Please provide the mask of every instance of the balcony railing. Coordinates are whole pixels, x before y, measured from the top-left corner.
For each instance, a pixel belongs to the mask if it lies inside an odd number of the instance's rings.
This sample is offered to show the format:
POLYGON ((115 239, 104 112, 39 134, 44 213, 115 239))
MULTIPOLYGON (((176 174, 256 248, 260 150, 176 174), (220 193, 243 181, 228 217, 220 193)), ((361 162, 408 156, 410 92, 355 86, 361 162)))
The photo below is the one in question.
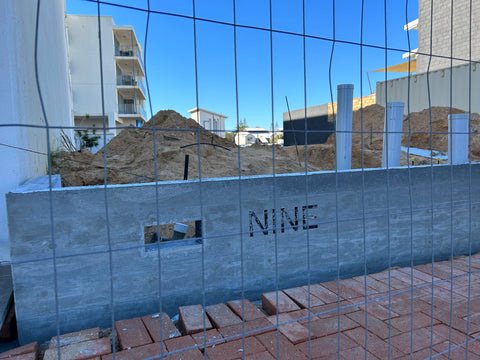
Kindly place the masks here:
POLYGON ((136 56, 141 62, 141 59, 140 52, 137 46, 130 46, 118 45, 116 46, 115 47, 115 56, 132 57, 136 56))
POLYGON ((118 110, 119 114, 127 114, 131 115, 140 114, 145 118, 146 118, 146 112, 142 105, 136 104, 129 104, 121 103, 119 104, 118 105, 118 110))
POLYGON ((136 79, 134 76, 130 75, 117 75, 117 85, 134 86, 139 86, 142 90, 145 95, 145 89, 142 81, 137 77, 136 79))

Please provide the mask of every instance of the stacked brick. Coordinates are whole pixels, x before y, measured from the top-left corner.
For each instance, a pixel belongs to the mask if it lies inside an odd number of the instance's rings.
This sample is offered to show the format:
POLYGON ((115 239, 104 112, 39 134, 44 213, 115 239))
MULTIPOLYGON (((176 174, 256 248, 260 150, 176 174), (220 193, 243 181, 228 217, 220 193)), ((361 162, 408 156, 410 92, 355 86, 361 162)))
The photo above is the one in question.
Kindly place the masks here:
MULTIPOLYGON (((121 360, 138 360, 157 356, 166 359, 218 360, 241 359, 257 360, 282 359, 352 359, 359 358, 378 359, 412 359, 434 357, 439 359, 465 358, 468 344, 468 357, 474 359, 480 358, 480 345, 476 339, 480 334, 480 273, 480 254, 471 257, 401 269, 394 269, 376 274, 264 293, 262 297, 262 309, 247 300, 236 300, 207 306, 193 305, 179 307, 178 329, 165 312, 115 322, 115 358, 121 360)), ((53 338, 42 357, 36 342, 0 355, 0 360, 50 360, 57 359, 60 351, 61 359, 76 360, 88 359, 107 360, 114 359, 110 337, 101 337, 100 328, 94 328, 53 338)))

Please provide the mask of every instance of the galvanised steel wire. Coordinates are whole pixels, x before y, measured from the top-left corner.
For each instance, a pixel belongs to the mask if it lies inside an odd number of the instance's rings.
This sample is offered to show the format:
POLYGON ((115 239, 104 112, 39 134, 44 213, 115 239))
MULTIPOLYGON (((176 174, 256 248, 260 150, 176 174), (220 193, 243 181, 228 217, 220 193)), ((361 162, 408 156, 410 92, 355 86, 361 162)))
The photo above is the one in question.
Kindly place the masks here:
MULTIPOLYGON (((303 81, 304 103, 304 130, 305 128, 304 137, 304 164, 305 174, 304 178, 306 211, 307 223, 306 236, 307 258, 307 312, 308 318, 307 322, 308 338, 307 351, 309 360, 311 357, 311 341, 312 337, 311 330, 311 295, 310 291, 311 287, 311 272, 310 249, 310 229, 309 222, 310 224, 309 207, 310 203, 309 198, 308 169, 308 131, 307 108, 307 84, 306 43, 306 37, 302 36, 303 64, 303 81)), ((306 32, 306 13, 305 0, 302 0, 302 31, 304 35, 306 32)), ((297 150, 297 156, 299 159, 298 150, 297 150)))
MULTIPOLYGON (((242 208, 243 202, 242 179, 241 168, 242 170, 241 151, 240 141, 237 147, 238 175, 238 195, 239 217, 240 248, 240 258, 241 264, 240 263, 241 296, 242 329, 242 349, 245 349, 245 340, 246 336, 245 331, 245 299, 244 258, 244 235, 242 231, 243 223, 243 213, 242 208)), ((236 15, 236 0, 233 0, 233 39, 234 61, 235 85, 235 101, 236 119, 237 129, 240 130, 239 101, 238 78, 237 38, 236 15)), ((242 357, 246 356, 243 352, 242 357)))
MULTIPOLYGON (((51 237, 52 241, 53 279, 55 310, 55 315, 57 343, 57 355, 60 359, 60 331, 59 308, 58 285, 58 278, 56 252, 56 243, 53 208, 53 203, 52 168, 52 161, 51 156, 48 156, 48 171, 49 211, 49 217, 51 237)), ((38 62, 38 45, 39 27, 41 4, 41 0, 37 0, 36 14, 35 31, 34 54, 35 76, 35 80, 43 117, 45 124, 47 148, 47 153, 51 155, 50 134, 49 123, 46 111, 39 79, 38 62)))
POLYGON ((360 125, 361 133, 360 131, 361 141, 361 164, 362 186, 361 194, 362 204, 362 231, 363 239, 364 281, 365 303, 365 322, 364 359, 367 360, 368 356, 368 289, 367 282, 368 268, 367 264, 366 225, 365 200, 365 182, 364 151, 364 124, 363 101, 363 51, 364 21, 364 11, 365 1, 362 0, 361 5, 361 11, 360 48, 360 119, 361 123, 360 125))
MULTIPOLYGON (((114 276, 113 267, 112 244, 111 239, 109 215, 108 196, 107 159, 107 147, 104 145, 103 152, 104 175, 103 173, 104 180, 103 189, 105 205, 105 216, 108 248, 110 283, 110 304, 112 335, 112 343, 115 344, 116 340, 115 326, 115 314, 114 289, 113 280, 114 276)), ((103 68, 102 39, 100 9, 100 4, 97 0, 97 13, 98 35, 99 57, 100 73, 101 93, 102 115, 102 119, 104 142, 106 145, 106 127, 105 104, 103 68)), ((112 346, 113 360, 116 360, 116 351, 115 346, 112 346)))
MULTIPOLYGON (((207 338, 206 331, 206 325, 207 317, 205 308, 206 308, 205 276, 205 239, 206 241, 204 225, 202 227, 201 257, 202 297, 202 303, 203 309, 202 314, 204 345, 204 349, 206 349, 206 344, 207 338)), ((196 18, 195 20, 196 8, 196 1, 192 0, 193 24, 193 37, 194 59, 195 92, 195 100, 196 108, 199 109, 198 60, 197 35, 196 18)), ((197 134, 197 145, 198 177, 198 184, 200 204, 200 218, 203 223, 204 219, 202 178, 201 155, 201 148, 200 144, 201 140, 200 123, 199 120, 196 132, 197 134)), ((204 359, 207 360, 207 350, 204 353, 204 359)))
MULTIPOLYGON (((363 23, 364 1, 362 0, 361 25, 361 39, 359 43, 337 39, 335 35, 335 0, 333 0, 333 38, 324 38, 306 34, 305 1, 303 0, 303 32, 299 33, 277 30, 273 28, 272 13, 272 1, 270 0, 270 27, 266 28, 237 24, 235 0, 233 0, 233 23, 197 18, 195 14, 195 0, 192 0, 193 16, 182 15, 151 10, 149 0, 147 9, 121 5, 97 0, 85 0, 97 3, 97 14, 99 38, 101 91, 102 99, 102 115, 105 144, 107 128, 104 99, 100 10, 100 4, 116 6, 147 12, 147 27, 145 37, 145 52, 144 65, 151 116, 153 113, 148 82, 146 58, 149 19, 151 13, 188 18, 192 20, 194 37, 196 104, 199 108, 199 98, 196 21, 204 21, 233 27, 234 38, 235 84, 237 127, 239 120, 237 58, 237 28, 244 28, 270 32, 270 77, 272 116, 272 126, 274 130, 274 87, 273 34, 285 34, 295 36, 302 36, 303 46, 305 145, 305 189, 306 203, 309 204, 307 136, 309 132, 307 125, 307 92, 306 39, 317 39, 330 41, 332 45, 329 68, 330 95, 333 109, 332 70, 333 57, 336 42, 360 46, 360 93, 363 98, 363 47, 379 48, 385 51, 385 67, 387 67, 387 51, 404 51, 403 49, 389 48, 387 38, 387 1, 384 0, 385 32, 385 46, 381 47, 363 43, 363 23)), ((469 153, 468 184, 469 197, 468 202, 469 218, 468 227, 469 253, 467 331, 465 343, 455 346, 451 345, 453 314, 453 283, 459 276, 454 276, 453 267, 454 244, 453 239, 453 211, 458 205, 454 204, 453 165, 450 165, 450 181, 451 191, 450 206, 451 258, 450 296, 449 348, 447 352, 449 356, 452 350, 465 344, 468 358, 468 344, 475 339, 469 339, 471 283, 472 269, 471 265, 472 245, 472 206, 477 203, 472 201, 472 169, 471 153, 469 153)), ((360 108, 361 114, 362 204, 363 241, 364 253, 365 325, 365 358, 367 357, 368 341, 368 317, 367 304, 380 298, 369 300, 367 296, 366 219, 374 217, 365 215, 365 187, 363 135, 363 101, 360 108)), ((429 71, 432 57, 445 58, 450 60, 450 114, 453 107, 452 95, 453 71, 453 60, 463 60, 453 57, 453 0, 451 6, 450 57, 432 54, 433 2, 431 0, 430 39, 430 52, 426 54, 418 53, 418 55, 428 55, 427 87, 430 123, 430 147, 433 151, 433 131, 430 94, 429 71)), ((112 254, 116 251, 135 248, 135 246, 113 249, 111 244, 108 201, 107 155, 105 147, 103 151, 104 173, 104 195, 108 248, 105 252, 109 254, 110 288, 110 298, 112 330, 115 322, 112 254)), ((102 253, 102 251, 85 252, 77 254, 57 256, 55 250, 55 238, 52 195, 51 158, 48 162, 50 202, 50 224, 53 246, 51 258, 33 259, 31 261, 53 260, 57 334, 60 337, 58 298, 58 285, 56 263, 58 259, 87 254, 102 253)), ((335 218, 337 242, 337 315, 338 319, 337 344, 337 354, 340 358, 340 309, 346 308, 340 305, 340 267, 339 224, 350 219, 340 217, 338 209, 338 194, 339 190, 337 165, 335 166, 336 214, 335 218)), ((42 126, 15 124, 3 124, 2 126, 21 126, 45 128, 47 137, 47 155, 51 153, 49 130, 56 128, 69 128, 49 125, 42 96, 38 74, 38 61, 37 56, 40 0, 37 0, 35 44, 35 71, 37 88, 46 125, 42 126)), ((388 253, 389 261, 388 274, 389 326, 388 343, 389 359, 391 356, 391 307, 392 295, 391 286, 390 221, 391 215, 389 203, 390 190, 388 157, 386 157, 387 215, 388 253)), ((423 288, 413 285, 413 214, 420 209, 413 210, 411 168, 407 160, 409 179, 410 222, 411 242, 411 281, 410 286, 411 302, 410 355, 413 356, 413 290, 423 288)), ((434 281, 434 243, 433 234, 434 220, 433 211, 435 210, 433 188, 434 183, 433 160, 430 159, 431 177, 431 227, 432 238, 431 327, 430 352, 432 356, 434 286, 439 281, 434 281)), ((158 191, 159 186, 155 134, 159 130, 154 123, 151 129, 154 137, 155 179, 157 214, 157 232, 159 231, 160 213, 158 191)), ((244 265, 243 250, 242 211, 240 211, 240 231, 232 234, 240 235, 241 249, 241 269, 242 315, 245 311, 244 265)), ((472 32, 472 1, 470 0, 469 67, 469 120, 471 116, 472 68, 471 48, 472 32)), ((278 239, 275 231, 275 276, 276 302, 278 307, 279 278, 278 259, 278 239)), ((203 210, 201 158, 201 149, 198 143, 198 152, 200 207, 200 218, 204 219, 203 210)), ((310 236, 308 228, 306 233, 307 247, 307 285, 309 290, 311 281, 310 246, 310 236)), ((205 280, 205 249, 202 241, 202 290, 203 306, 206 307, 205 280)), ((273 173, 273 203, 276 210, 276 198, 275 145, 272 149, 273 173)), ((409 146, 411 133, 410 112, 410 71, 408 75, 407 107, 409 131, 409 146)), ((242 208, 241 154, 239 146, 238 151, 239 175, 239 207, 242 208)), ((159 308, 162 312, 160 247, 158 245, 159 308)), ((277 325, 273 325, 277 331, 277 356, 280 356, 279 339, 279 325, 292 322, 279 322, 279 314, 277 310, 277 325)), ((311 357, 310 341, 311 337, 310 323, 312 316, 309 305, 307 314, 309 343, 308 352, 311 357)), ((205 344, 206 345, 206 313, 203 312, 205 344)), ((245 324, 243 320, 242 342, 245 347, 245 324)), ((197 139, 200 144, 201 129, 197 127, 197 139)), ((410 38, 407 30, 408 50, 411 53, 410 38)), ((406 0, 406 19, 408 23, 408 0, 406 0)), ((27 261, 12 261, 12 264, 19 264, 27 261)), ((469 126, 469 143, 471 143, 471 130, 469 126)), ((385 145, 388 153, 388 135, 385 145)), ((191 131, 191 129, 175 129, 182 131, 191 131)), ((24 148, 18 148, 23 151, 32 151, 24 148)), ((307 299, 310 305, 310 291, 307 299)), ((390 133, 386 122, 386 132, 390 133)), ((384 94, 387 100, 387 87, 384 94)), ((6 144, 0 144, 4 146, 13 146, 6 144)))
MULTIPOLYGON (((275 112, 274 109, 274 61, 273 48, 274 44, 273 37, 273 19, 272 0, 269 0, 269 25, 270 29, 269 33, 270 77, 271 114, 271 120, 272 128, 274 128, 275 121, 274 116, 275 112)), ((276 321, 277 326, 276 331, 276 354, 278 360, 280 357, 280 327, 278 326, 279 322, 279 279, 278 256, 278 236, 275 228, 274 235, 274 243, 275 265, 275 283, 276 321)), ((275 146, 272 146, 272 185, 273 209, 277 210, 276 183, 275 146)))
MULTIPOLYGON (((148 39, 150 20, 150 0, 147 0, 147 7, 148 11, 147 13, 145 34, 144 47, 144 57, 143 61, 147 94, 152 125, 152 129, 154 164, 155 199, 156 218, 157 222, 156 227, 156 233, 160 235, 160 216, 159 193, 158 166, 157 144, 155 120, 152 105, 148 76, 147 61, 148 39)), ((161 319, 159 323, 159 329, 160 339, 162 342, 164 338, 163 325, 163 310, 162 287, 162 266, 160 246, 158 244, 157 249, 157 254, 158 260, 157 264, 158 274, 158 289, 159 293, 158 300, 158 306, 161 319)), ((162 346, 160 352, 160 357, 163 358, 164 354, 164 350, 162 346)))

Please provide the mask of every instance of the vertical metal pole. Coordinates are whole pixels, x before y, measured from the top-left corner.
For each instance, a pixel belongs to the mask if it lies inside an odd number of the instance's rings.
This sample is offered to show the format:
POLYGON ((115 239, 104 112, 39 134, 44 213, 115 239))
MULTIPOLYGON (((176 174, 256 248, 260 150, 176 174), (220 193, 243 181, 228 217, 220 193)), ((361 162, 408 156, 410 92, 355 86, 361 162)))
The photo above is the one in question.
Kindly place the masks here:
POLYGON ((337 166, 337 170, 346 170, 351 169, 352 130, 353 102, 353 94, 354 84, 342 84, 337 86, 337 115, 336 119, 335 148, 335 153, 337 166))

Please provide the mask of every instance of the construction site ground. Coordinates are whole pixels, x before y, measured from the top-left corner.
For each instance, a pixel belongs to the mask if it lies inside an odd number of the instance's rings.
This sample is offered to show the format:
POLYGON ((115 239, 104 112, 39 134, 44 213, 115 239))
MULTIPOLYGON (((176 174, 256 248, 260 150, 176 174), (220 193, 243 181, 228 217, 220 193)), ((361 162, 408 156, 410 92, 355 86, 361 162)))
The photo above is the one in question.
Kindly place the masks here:
MULTIPOLYGON (((123 130, 106 145, 106 157, 102 148, 95 155, 87 150, 55 153, 52 157, 53 173, 61 174, 62 186, 80 186, 104 184, 104 163, 106 163, 107 184, 141 183, 184 179, 185 157, 189 155, 188 179, 230 177, 291 173, 301 173, 335 169, 335 134, 331 135, 325 144, 317 144, 286 147, 256 144, 248 147, 241 147, 202 128, 194 120, 185 118, 172 110, 159 111, 143 128, 128 128, 123 130)), ((352 169, 381 167, 382 157, 384 122, 384 108, 378 105, 373 105, 353 112, 352 157, 352 169)), ((445 107, 435 107, 404 117, 403 125, 402 146, 436 151, 446 153, 448 149, 448 113, 462 113, 462 111, 445 107)), ((476 162, 480 157, 480 115, 472 113, 470 126, 471 160, 476 162)), ((408 156, 406 152, 402 152, 400 165, 410 164, 414 156, 414 165, 437 163, 437 159, 413 155, 408 156)))

